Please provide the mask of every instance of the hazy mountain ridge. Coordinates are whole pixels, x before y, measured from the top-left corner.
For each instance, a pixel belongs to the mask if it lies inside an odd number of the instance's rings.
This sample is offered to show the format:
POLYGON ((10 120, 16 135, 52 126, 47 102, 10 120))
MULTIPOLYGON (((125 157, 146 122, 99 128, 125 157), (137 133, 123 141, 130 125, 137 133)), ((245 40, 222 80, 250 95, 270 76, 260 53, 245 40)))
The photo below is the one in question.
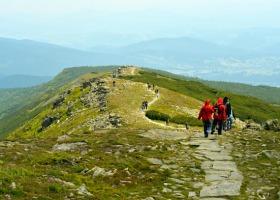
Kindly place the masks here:
POLYGON ((94 52, 89 52, 48 44, 25 40, 18 40, 4 39, 0 40, 3 44, 3 48, 0 53, 1 62, 0 69, 2 74, 18 74, 39 75, 43 76, 56 74, 66 67, 76 66, 121 65, 133 65, 165 70, 174 73, 208 80, 237 82, 258 85, 280 86, 279 78, 280 74, 280 56, 275 53, 275 49, 265 50, 270 46, 266 46, 256 51, 253 51, 230 46, 220 45, 211 42, 185 37, 180 38, 160 38, 137 43, 120 47, 110 48, 94 48, 94 52))
POLYGON ((267 52, 263 49, 256 51, 243 50, 243 49, 234 47, 217 45, 213 43, 189 38, 162 38, 139 43, 117 49, 116 52, 123 53, 123 55, 129 55, 140 58, 148 63, 147 66, 158 69, 162 69, 177 74, 185 75, 194 77, 198 77, 202 79, 211 80, 227 81, 244 83, 256 85, 263 85, 280 86, 279 78, 280 74, 280 58, 278 54, 274 54, 275 50, 271 52, 267 52))
POLYGON ((16 88, 25 87, 29 87, 37 85, 50 81, 50 80, 54 78, 51 76, 40 76, 22 75, 12 75, 8 76, 4 76, 0 77, 0 88, 16 88))
POLYGON ((97 53, 88 52, 70 48, 64 47, 57 45, 27 40, 15 40, 11 39, 1 38, 0 42, 1 46, 0 57, 0 66, 1 74, 6 75, 22 74, 26 75, 47 76, 54 76, 67 67, 82 66, 93 66, 103 65, 118 64, 119 56, 109 55, 97 53))

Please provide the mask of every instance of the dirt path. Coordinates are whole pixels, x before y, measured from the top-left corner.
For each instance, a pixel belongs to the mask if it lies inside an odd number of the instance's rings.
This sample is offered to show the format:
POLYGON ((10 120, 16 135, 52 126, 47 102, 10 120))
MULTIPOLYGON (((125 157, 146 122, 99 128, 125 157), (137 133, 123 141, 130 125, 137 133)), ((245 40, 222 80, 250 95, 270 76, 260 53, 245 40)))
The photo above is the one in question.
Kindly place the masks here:
MULTIPOLYGON (((141 112, 140 114, 144 115, 146 120, 150 123, 157 125, 163 128, 164 129, 182 130, 185 130, 185 128, 174 127, 166 124, 164 123, 160 123, 152 120, 145 116, 145 112, 141 112)), ((148 93, 149 91, 152 95, 153 92, 154 98, 153 97, 152 101, 148 102, 148 109, 149 111, 149 107, 153 104, 159 99, 160 99, 160 94, 157 96, 154 91, 150 89, 151 90, 147 90, 148 93)))
MULTIPOLYGON (((182 127, 175 127, 170 124, 168 125, 167 126, 165 122, 158 122, 150 119, 145 116, 146 112, 142 112, 144 111, 141 109, 137 109, 133 111, 135 115, 141 117, 141 119, 142 119, 151 124, 154 124, 156 129, 156 127, 164 129, 181 130, 179 131, 185 130, 185 127, 181 128, 182 127)), ((157 96, 154 90, 151 87, 148 91, 147 84, 143 83, 139 83, 137 84, 141 84, 143 89, 141 90, 145 90, 146 95, 148 100, 148 109, 145 111, 149 110, 149 107, 155 103, 161 98, 160 94, 157 96)), ((136 71, 136 67, 129 67, 122 71, 123 75, 135 75, 136 71)), ((134 87, 132 86, 136 83, 130 84, 132 83, 126 83, 127 86, 134 87)), ((141 102, 138 103, 141 105, 141 102)))

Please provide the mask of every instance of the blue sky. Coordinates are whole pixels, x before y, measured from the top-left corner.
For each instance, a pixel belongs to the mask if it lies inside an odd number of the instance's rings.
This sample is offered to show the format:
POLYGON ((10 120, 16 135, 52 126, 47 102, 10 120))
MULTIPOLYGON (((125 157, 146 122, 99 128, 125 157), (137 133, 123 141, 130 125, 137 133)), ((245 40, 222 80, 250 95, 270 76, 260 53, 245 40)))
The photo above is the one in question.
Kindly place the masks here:
POLYGON ((230 30, 260 27, 269 27, 280 28, 280 0, 78 0, 0 0, 0 37, 6 37, 22 39, 30 39, 55 43, 74 45, 80 43, 84 43, 88 42, 89 38, 95 36, 97 45, 98 40, 102 43, 100 35, 114 38, 119 35, 122 43, 126 39, 130 41, 160 37, 174 37, 192 34, 198 34, 202 32, 219 30, 230 30))

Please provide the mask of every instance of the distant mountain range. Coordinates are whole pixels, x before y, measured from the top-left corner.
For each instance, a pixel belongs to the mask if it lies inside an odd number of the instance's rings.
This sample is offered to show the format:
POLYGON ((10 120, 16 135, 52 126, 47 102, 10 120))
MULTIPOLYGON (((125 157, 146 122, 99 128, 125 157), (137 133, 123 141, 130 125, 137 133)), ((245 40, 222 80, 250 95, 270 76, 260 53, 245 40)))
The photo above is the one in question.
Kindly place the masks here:
MULTIPOLYGON (((165 70, 177 74, 209 80, 235 82, 256 85, 261 85, 280 86, 280 56, 277 45, 265 46, 256 50, 245 49, 239 48, 239 45, 224 46, 215 44, 210 42, 186 37, 180 38, 161 38, 140 42, 133 44, 114 48, 92 47, 89 52, 55 45, 27 40, 19 40, 0 38, 0 43, 1 47, 0 54, 0 73, 3 76, 23 74, 35 76, 54 76, 67 67, 80 66, 130 65, 165 70)), ((17 85, 17 80, 24 80, 24 77, 14 80, 14 85, 30 86, 30 84, 22 84, 23 81, 17 85)), ((0 87, 5 87, 4 79, 0 77, 0 87)), ((29 81, 33 78, 29 76, 29 81)), ((36 85, 36 80, 32 81, 36 85)))
POLYGON ((0 73, 3 75, 10 75, 21 74, 39 76, 55 76, 65 68, 73 66, 104 65, 109 65, 117 61, 118 57, 114 55, 109 55, 97 53, 88 52, 70 48, 64 47, 57 45, 32 41, 28 40, 16 40, 12 39, 0 38, 0 44, 1 48, 0 53, 0 73))
POLYGON ((0 76, 0 88, 14 88, 25 87, 29 87, 41 84, 51 80, 52 78, 53 80, 53 76, 41 76, 23 75, 11 75, 9 76, 0 76))

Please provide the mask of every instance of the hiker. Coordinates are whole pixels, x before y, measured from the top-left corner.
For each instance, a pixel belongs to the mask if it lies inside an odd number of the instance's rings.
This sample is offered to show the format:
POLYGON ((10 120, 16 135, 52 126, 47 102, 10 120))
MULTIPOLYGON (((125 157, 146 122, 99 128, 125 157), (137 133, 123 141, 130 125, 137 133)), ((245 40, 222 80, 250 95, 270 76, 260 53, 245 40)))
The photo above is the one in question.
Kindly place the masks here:
POLYGON ((227 130, 231 130, 232 128, 233 119, 236 119, 235 115, 233 111, 230 103, 230 99, 228 98, 227 97, 225 105, 226 109, 226 114, 227 118, 226 121, 226 125, 225 129, 227 130))
POLYGON ((142 111, 144 111, 146 107, 145 105, 145 101, 143 101, 142 104, 142 111))
POLYGON ((151 83, 147 82, 147 87, 148 91, 150 88, 150 84, 151 83))
POLYGON ((212 106, 210 106, 210 102, 209 100, 205 100, 205 105, 201 108, 198 116, 198 120, 200 120, 202 117, 202 120, 204 128, 204 137, 207 138, 209 133, 211 132, 211 123, 213 119, 212 120, 212 115, 214 112, 214 110, 212 106))
MULTIPOLYGON (((226 108, 226 116, 228 111, 227 110, 228 109, 230 109, 230 104, 228 104, 228 102, 229 98, 225 96, 223 99, 223 104, 224 104, 226 108)), ((226 131, 227 131, 227 124, 228 126, 227 121, 228 123, 227 118, 225 121, 224 119, 223 126, 223 130, 226 131)))
POLYGON ((169 118, 167 118, 166 120, 166 124, 168 127, 169 123, 169 118))
POLYGON ((148 107, 148 103, 149 102, 145 101, 145 109, 149 108, 148 107))
POLYGON ((158 89, 155 89, 155 93, 157 98, 159 97, 159 93, 158 89))
POLYGON ((126 84, 123 84, 123 89, 127 88, 126 87, 126 84))
POLYGON ((115 79, 113 82, 113 85, 115 88, 116 84, 115 79))
POLYGON ((226 119, 226 109, 224 104, 223 103, 223 98, 219 97, 217 103, 213 105, 214 113, 214 120, 212 126, 211 134, 213 134, 215 132, 215 128, 219 129, 218 130, 218 135, 222 135, 222 131, 224 123, 224 122, 226 119))
POLYGON ((186 130, 189 130, 189 126, 187 122, 186 121, 186 126, 185 124, 186 130))
POLYGON ((148 102, 147 101, 143 101, 142 104, 142 109, 143 111, 148 108, 148 102))
POLYGON ((233 123, 233 119, 236 119, 233 109, 229 102, 229 98, 228 101, 229 106, 226 106, 227 124, 226 122, 227 126, 227 130, 231 130, 232 128, 233 123))

